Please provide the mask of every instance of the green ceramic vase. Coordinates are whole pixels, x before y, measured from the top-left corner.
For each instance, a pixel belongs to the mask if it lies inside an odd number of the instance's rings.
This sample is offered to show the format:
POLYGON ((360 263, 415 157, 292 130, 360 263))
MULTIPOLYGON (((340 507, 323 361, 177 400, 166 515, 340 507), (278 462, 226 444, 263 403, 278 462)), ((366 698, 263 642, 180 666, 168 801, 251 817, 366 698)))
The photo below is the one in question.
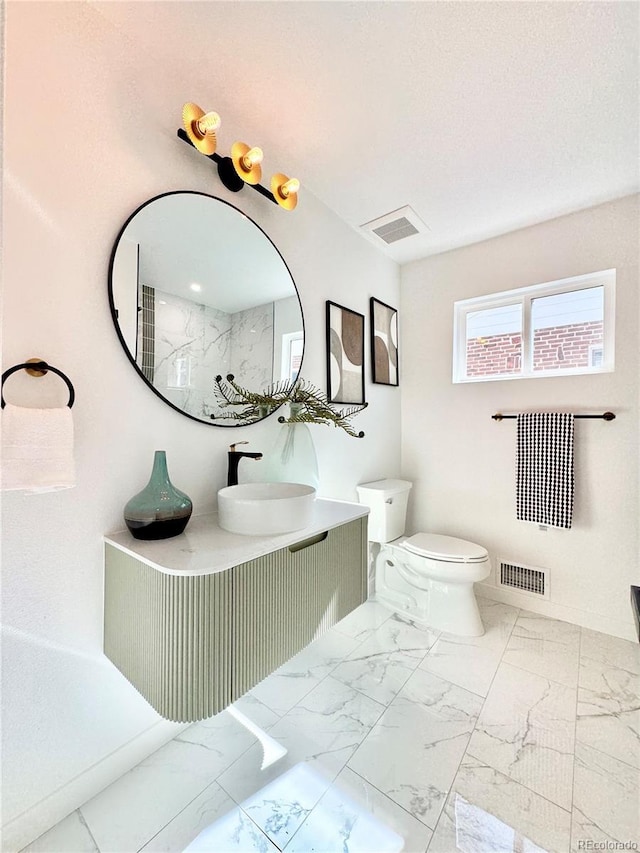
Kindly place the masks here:
POLYGON ((155 540, 168 538, 182 534, 192 513, 192 502, 186 494, 174 487, 169 478, 165 451, 155 451, 154 461, 151 477, 146 487, 127 502, 124 509, 124 520, 130 532, 135 538, 143 540, 155 540))

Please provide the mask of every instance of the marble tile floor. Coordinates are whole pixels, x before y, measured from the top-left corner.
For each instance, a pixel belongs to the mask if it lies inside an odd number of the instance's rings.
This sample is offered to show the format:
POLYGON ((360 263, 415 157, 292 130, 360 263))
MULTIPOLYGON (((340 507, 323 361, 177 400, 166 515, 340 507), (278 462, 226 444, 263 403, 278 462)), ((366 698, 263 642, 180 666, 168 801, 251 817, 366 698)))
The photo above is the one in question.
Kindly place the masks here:
POLYGON ((27 847, 23 853, 89 853, 281 851, 285 853, 514 853, 577 853, 581 850, 640 849, 640 646, 496 602, 479 599, 486 635, 470 640, 420 628, 369 600, 219 716, 193 725, 27 847))

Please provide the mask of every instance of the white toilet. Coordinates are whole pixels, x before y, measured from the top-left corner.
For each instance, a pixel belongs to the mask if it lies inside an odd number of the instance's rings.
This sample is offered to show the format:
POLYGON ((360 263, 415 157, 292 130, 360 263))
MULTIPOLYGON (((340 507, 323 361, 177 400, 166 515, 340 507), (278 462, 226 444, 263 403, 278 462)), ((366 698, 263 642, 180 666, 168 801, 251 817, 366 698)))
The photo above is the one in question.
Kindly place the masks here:
POLYGON ((390 609, 425 625, 450 633, 465 636, 481 636, 484 630, 474 593, 473 584, 488 578, 491 568, 488 553, 484 548, 474 543, 444 535, 419 533, 409 537, 404 536, 408 498, 412 483, 403 480, 385 479, 357 486, 359 502, 369 507, 369 541, 381 544, 375 563, 375 591, 377 600, 390 609))

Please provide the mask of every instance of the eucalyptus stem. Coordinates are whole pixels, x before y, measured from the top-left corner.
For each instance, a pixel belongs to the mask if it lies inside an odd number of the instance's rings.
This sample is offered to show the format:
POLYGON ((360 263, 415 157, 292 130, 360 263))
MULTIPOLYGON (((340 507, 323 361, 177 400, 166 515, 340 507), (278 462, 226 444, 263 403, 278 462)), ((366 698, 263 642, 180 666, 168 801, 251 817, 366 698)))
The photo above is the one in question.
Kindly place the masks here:
POLYGON ((225 381, 221 375, 215 377, 214 393, 221 408, 236 407, 236 411, 228 411, 211 417, 234 420, 240 422, 252 422, 265 416, 285 403, 292 404, 289 417, 280 416, 277 420, 281 423, 311 423, 336 426, 344 430, 348 435, 358 438, 364 437, 364 431, 356 432, 349 420, 366 408, 367 404, 336 408, 321 390, 308 381, 301 378, 273 383, 261 392, 255 392, 243 387, 236 382, 233 374, 228 374, 225 381))

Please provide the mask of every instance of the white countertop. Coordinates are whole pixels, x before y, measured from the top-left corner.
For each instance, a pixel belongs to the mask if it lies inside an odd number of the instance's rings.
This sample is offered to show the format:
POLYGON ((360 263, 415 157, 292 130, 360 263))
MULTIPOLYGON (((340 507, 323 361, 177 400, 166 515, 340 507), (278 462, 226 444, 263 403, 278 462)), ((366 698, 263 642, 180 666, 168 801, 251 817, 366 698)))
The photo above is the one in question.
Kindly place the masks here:
POLYGON ((217 513, 213 513, 191 517, 184 533, 168 539, 147 541, 135 539, 127 529, 103 536, 105 542, 136 558, 163 573, 173 575, 196 576, 216 573, 296 543, 323 532, 367 515, 370 510, 364 505, 333 500, 317 499, 314 503, 312 524, 296 532, 271 536, 248 536, 231 533, 219 527, 217 513))

